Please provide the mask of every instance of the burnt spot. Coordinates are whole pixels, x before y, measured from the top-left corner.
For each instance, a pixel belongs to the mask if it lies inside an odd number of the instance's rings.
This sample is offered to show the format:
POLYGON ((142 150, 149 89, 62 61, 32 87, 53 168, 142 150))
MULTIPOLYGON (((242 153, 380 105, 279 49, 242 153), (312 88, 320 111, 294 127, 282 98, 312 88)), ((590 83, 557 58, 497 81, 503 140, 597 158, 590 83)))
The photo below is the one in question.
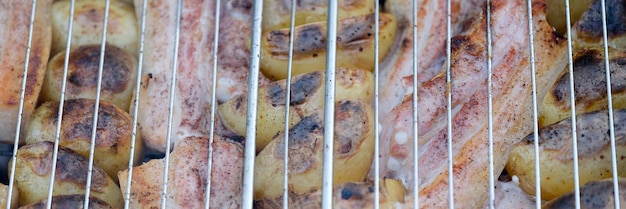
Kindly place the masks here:
POLYGON ((244 10, 250 10, 252 8, 253 4, 251 1, 252 0, 232 0, 234 1, 229 1, 230 5, 231 3, 231 7, 236 9, 238 8, 244 10))
MULTIPOLYGON (((64 183, 71 183, 84 188, 86 184, 87 180, 88 170, 89 166, 88 159, 73 151, 69 149, 63 147, 59 147, 56 169, 57 172, 55 176, 55 180, 64 183)), ((92 173, 91 186, 92 191, 103 192, 104 187, 108 184, 107 179, 107 175, 104 170, 98 167, 93 167, 92 173)), ((51 149, 47 152, 51 152, 54 150, 51 149)))
MULTIPOLYGON (((297 105, 304 104, 307 100, 313 93, 319 89, 322 83, 322 72, 317 71, 311 73, 303 74, 296 77, 292 81, 290 95, 290 105, 297 105)), ((286 91, 285 86, 277 83, 271 83, 269 89, 268 93, 273 107, 285 104, 285 99, 286 91)))
MULTIPOLYGON (((589 8, 581 17, 577 24, 576 29, 578 32, 579 37, 587 40, 600 41, 603 35, 602 16, 602 12, 601 1, 594 1, 589 8)), ((621 0, 607 0, 606 3, 607 7, 606 12, 607 35, 610 39, 626 33, 626 13, 625 2, 621 0)))
POLYGON ((451 51, 457 51, 461 49, 465 43, 469 42, 469 36, 464 35, 460 35, 458 36, 452 37, 451 41, 450 44, 451 42, 450 48, 451 46, 451 51))
POLYGON ((366 194, 364 194, 363 190, 367 191, 367 188, 363 189, 365 185, 360 185, 353 183, 345 183, 342 188, 341 191, 341 199, 346 200, 364 200, 366 194))
MULTIPOLYGON (((303 118, 289 130, 289 149, 288 153, 289 161, 289 170, 295 174, 303 173, 312 168, 319 162, 315 162, 314 157, 316 153, 321 152, 323 133, 323 123, 320 114, 315 114, 304 118, 303 118)), ((284 141, 280 139, 274 151, 274 157, 277 159, 283 159, 284 147, 284 141)))
MULTIPOLYGON (((77 93, 89 90, 94 90, 97 86, 100 61, 100 45, 89 45, 78 48, 70 53, 70 65, 73 70, 69 73, 68 78, 69 83, 68 90, 73 93, 77 93)), ((133 62, 130 57, 126 52, 119 48, 111 45, 107 45, 105 51, 102 73, 101 87, 103 92, 118 93, 123 91, 129 83, 130 75, 133 70, 133 62)))
POLYGON ((339 44, 343 47, 348 48, 352 46, 358 48, 362 40, 366 40, 372 37, 367 35, 375 32, 371 26, 374 25, 374 15, 369 15, 364 17, 354 17, 350 19, 344 20, 341 24, 341 29, 338 33, 338 38, 339 44))
POLYGON ((369 132, 368 118, 363 107, 361 102, 349 101, 339 101, 335 114, 336 127, 335 132, 335 140, 339 145, 336 149, 338 158, 344 158, 355 154, 361 143, 365 140, 364 135, 369 132))
MULTIPOLYGON (((294 53, 305 54, 313 53, 318 52, 325 50, 326 44, 326 37, 324 33, 324 30, 321 25, 314 24, 310 25, 305 25, 300 27, 297 31, 295 37, 294 49, 294 53)), ((283 45, 288 46, 288 43, 283 45)), ((287 40, 288 42, 288 35, 287 40)))

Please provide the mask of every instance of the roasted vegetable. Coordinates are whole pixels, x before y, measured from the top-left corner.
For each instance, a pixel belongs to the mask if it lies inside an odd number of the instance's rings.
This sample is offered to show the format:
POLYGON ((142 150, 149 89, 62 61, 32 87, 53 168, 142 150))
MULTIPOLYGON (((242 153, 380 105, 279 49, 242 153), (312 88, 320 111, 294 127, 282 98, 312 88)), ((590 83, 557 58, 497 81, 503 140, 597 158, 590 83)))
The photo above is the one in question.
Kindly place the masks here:
MULTIPOLYGON (((566 34, 567 30, 566 18, 565 1, 563 0, 546 0, 547 9, 547 13, 546 17, 548 22, 561 34, 566 34)), ((594 0, 570 0, 569 6, 571 19, 571 25, 575 24, 580 18, 583 13, 588 9, 590 5, 594 0)))
MULTIPOLYGON (((131 148, 132 124, 132 119, 128 114, 110 103, 101 101, 99 107, 98 124, 96 132, 94 155, 94 164, 104 169, 110 177, 117 182, 117 172, 128 168, 131 148)), ((89 157, 92 132, 95 100, 83 99, 67 100, 64 104, 60 137, 59 141, 60 145, 69 148, 87 158, 89 157)), ((36 109, 32 119, 29 124, 26 139, 26 143, 33 143, 41 141, 47 141, 54 142, 56 133, 58 118, 59 102, 46 102, 36 109)), ((136 137, 134 148, 134 155, 135 165, 141 159, 142 147, 142 141, 140 137, 136 137)))
MULTIPOLYGON (((606 31, 603 27, 602 18, 602 0, 593 0, 591 5, 588 4, 589 0, 575 0, 579 2, 585 2, 588 6, 577 22, 572 21, 572 24, 576 23, 573 27, 571 37, 574 42, 576 47, 580 48, 591 47, 598 47, 602 48, 604 45, 603 36, 605 30, 607 37, 609 47, 622 50, 626 50, 626 2, 622 0, 605 0, 606 7, 606 31)), ((583 4, 572 4, 575 10, 577 7, 583 7, 583 4)))
MULTIPOLYGON (((289 28, 291 19, 291 8, 292 2, 287 0, 271 0, 269 1, 264 1, 263 23, 263 31, 268 31, 283 28, 289 28)), ((327 21, 328 1, 322 0, 313 0, 311 1, 301 1, 297 2, 294 25, 298 25, 315 22, 327 21)), ((375 1, 365 0, 341 0, 337 2, 338 6, 338 10, 337 15, 339 19, 356 16, 374 13, 375 9, 375 1)))
MULTIPOLYGON (((578 160, 580 185, 590 181, 612 177, 611 159, 615 157, 617 161, 618 175, 626 176, 626 138, 626 109, 614 110, 616 156, 611 155, 608 119, 608 111, 601 111, 583 114, 577 117, 578 160)), ((555 124, 539 129, 539 155, 542 199, 551 200, 574 189, 574 171, 572 147, 572 123, 570 119, 566 119, 555 124)), ((523 142, 513 148, 506 165, 506 169, 511 175, 519 176, 520 187, 529 194, 534 194, 536 184, 535 179, 534 135, 532 134, 525 138, 523 142)))
MULTIPOLYGON (((80 207, 84 205, 85 196, 81 194, 79 195, 60 195, 52 197, 52 205, 49 207, 52 209, 59 209, 76 208, 80 207)), ((89 197, 89 206, 88 204, 89 209, 113 209, 113 207, 104 201, 95 197, 89 197)), ((47 199, 43 199, 39 201, 25 206, 20 207, 20 209, 46 209, 47 199)))
MULTIPOLYGON (((102 35, 105 10, 105 1, 80 0, 76 0, 73 22, 72 26, 71 49, 86 45, 102 43, 102 35)), ((109 7, 109 11, 106 42, 122 48, 132 55, 137 55, 138 51, 138 40, 139 36, 138 23, 133 7, 129 4, 118 1, 111 1, 109 7)), ((56 54, 66 49, 70 10, 71 1, 66 0, 55 1, 52 6, 52 14, 51 18, 52 22, 52 54, 56 54)))
MULTIPOLYGON (((101 86, 100 99, 111 102, 128 112, 134 90, 137 74, 137 62, 135 58, 120 48, 112 45, 107 45, 104 59, 101 86)), ((86 45, 75 49, 70 52, 70 57, 67 69, 65 99, 73 99, 82 98, 95 99, 97 94, 97 89, 98 75, 100 60, 100 45, 86 45)), ((44 86, 41 93, 41 100, 46 101, 59 101, 60 99, 64 70, 65 51, 62 51, 54 56, 50 61, 44 82, 44 86)))
MULTIPOLYGON (((590 181, 580 188, 580 209, 611 209, 615 208, 614 201, 614 189, 613 178, 596 181, 590 181)), ((547 203, 542 206, 543 209, 570 209, 576 207, 576 202, 573 191, 570 192, 547 203)), ((626 201, 626 180, 620 177, 618 180, 619 200, 622 206, 626 201)), ((624 206, 620 207, 624 209, 624 206)))
MULTIPOLYGON (((374 68, 375 31, 374 24, 374 14, 339 19, 337 27, 337 67, 365 69, 371 72, 374 68)), ((294 41, 292 71, 292 75, 296 75, 316 71, 320 71, 326 68, 326 49, 327 41, 326 22, 316 22, 308 24, 302 25, 295 28, 294 41)), ((289 55, 289 29, 281 29, 279 30, 268 31, 263 34, 261 46, 261 63, 260 67, 264 75, 272 79, 277 80, 286 78, 287 74, 289 55)), ((396 35, 397 25, 395 17, 389 14, 381 13, 379 21, 379 60, 383 59, 391 47, 396 35)))
MULTIPOLYGON (((43 199, 47 198, 50 185, 50 177, 52 165, 54 146, 53 142, 40 142, 32 144, 28 144, 20 148, 17 153, 15 172, 15 178, 16 184, 20 193, 19 200, 19 205, 27 205, 43 199)), ((88 172, 88 159, 69 149, 59 146, 55 174, 53 190, 53 196, 77 194, 84 195, 88 172)), ((92 171, 90 194, 117 208, 123 208, 123 199, 120 189, 111 178, 107 175, 105 171, 95 164, 92 171)), ((11 167, 12 160, 8 168, 11 167)))
MULTIPOLYGON (((0 184, 0 207, 2 208, 6 208, 8 201, 8 196, 9 186, 4 184, 0 184)), ((10 208, 12 209, 17 208, 18 204, 18 199, 19 195, 16 184, 12 189, 11 204, 10 208)))
MULTIPOLYGON (((258 153, 278 134, 284 131, 286 80, 281 80, 259 88, 256 143, 256 149, 258 153)), ((320 71, 296 76, 292 79, 290 103, 290 117, 289 119, 290 127, 297 123, 300 119, 320 109, 323 109, 324 104, 325 84, 325 74, 320 71)), ((360 100, 370 102, 373 97, 373 77, 370 72, 356 69, 348 69, 338 68, 336 78, 336 101, 347 99, 360 100)), ((233 130, 239 135, 246 136, 247 95, 240 95, 219 106, 219 113, 222 118, 225 125, 233 130)))
MULTIPOLYGON (((374 143, 374 133, 375 123, 372 108, 364 102, 358 101, 343 100, 337 102, 335 108, 334 149, 333 178, 333 184, 338 185, 349 182, 361 182, 365 180, 373 159, 374 143)), ((303 118, 289 130, 288 177, 290 191, 297 195, 306 195, 321 188, 323 160, 323 131, 324 127, 323 116, 323 109, 319 109, 310 115, 303 118)), ((276 198, 282 196, 284 141, 284 134, 280 133, 258 155, 255 162, 254 196, 257 200, 265 198, 276 198)))
MULTIPOLYGON (((598 110, 607 109, 608 100, 605 70, 605 61, 603 49, 599 48, 590 48, 578 51, 574 56, 574 61, 573 65, 575 92, 575 103, 576 113, 581 114, 598 110)), ((540 110, 538 119, 540 127, 543 127, 564 119, 571 117, 570 92, 569 74, 566 69, 565 72, 549 90, 544 99, 540 110)), ((626 108, 626 51, 622 51, 611 49, 609 55, 609 67, 611 71, 611 84, 613 109, 626 108)))

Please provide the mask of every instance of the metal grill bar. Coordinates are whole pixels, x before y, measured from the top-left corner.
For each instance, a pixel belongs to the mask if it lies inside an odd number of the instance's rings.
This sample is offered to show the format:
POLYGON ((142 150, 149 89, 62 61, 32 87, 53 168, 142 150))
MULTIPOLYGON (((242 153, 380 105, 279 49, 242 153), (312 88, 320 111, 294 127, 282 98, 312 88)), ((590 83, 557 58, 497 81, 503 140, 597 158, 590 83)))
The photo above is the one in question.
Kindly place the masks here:
MULTIPOLYGON (((576 120, 575 95, 574 84, 573 61, 572 54, 573 54, 571 38, 568 38, 567 39, 568 61, 570 96, 570 102, 572 127, 572 150, 574 169, 574 189, 575 201, 576 209, 580 209, 580 192, 578 156, 577 133, 576 120)), ((569 0, 565 0, 566 22, 567 34, 571 37, 571 21, 570 9, 569 0)))
POLYGON ((493 135, 493 116, 492 77, 492 46, 491 23, 491 1, 487 0, 486 7, 486 12, 487 36, 486 41, 487 55, 488 91, 488 157, 489 165, 488 169, 489 177, 489 200, 488 204, 491 209, 495 208, 495 188, 494 175, 495 177, 494 168, 493 135))
POLYGON ((137 134, 139 102, 140 95, 141 77, 143 70, 143 54, 145 39, 146 14, 147 0, 143 0, 141 6, 140 30, 139 43, 138 56, 137 75, 135 86, 133 105, 132 116, 133 117, 132 128, 131 143, 129 160, 127 181, 126 185, 126 189, 123 194, 124 196, 124 209, 128 209, 130 206, 131 184, 132 183, 133 167, 135 149, 135 143, 137 139, 137 134))
POLYGON ((419 178, 419 133, 418 124, 419 122, 418 105, 419 98, 417 85, 418 81, 418 64, 419 54, 417 41, 418 37, 418 20, 417 15, 418 13, 417 0, 412 0, 412 7, 413 13, 412 18, 413 40, 412 52, 413 54, 412 64, 413 82, 413 96, 412 107, 413 119, 412 123, 413 127, 413 174, 414 182, 413 186, 414 196, 413 208, 419 208, 419 190, 419 186, 418 182, 419 178))
POLYGON ((293 54, 294 43, 295 25, 295 20, 296 10, 297 4, 295 0, 291 3, 290 24, 289 45, 287 73, 286 83, 285 102, 284 133, 284 141, 283 160, 284 158, 283 167, 283 208, 288 208, 288 194, 289 190, 288 187, 289 173, 288 169, 289 157, 289 120, 291 97, 291 78, 292 74, 293 54))
MULTIPOLYGON (((31 0, 31 12, 29 24, 29 28, 27 46, 25 53, 25 58, 21 89, 20 94, 20 98, 18 110, 18 116, 13 147, 12 162, 16 162, 17 158, 16 158, 21 130, 21 124, 22 122, 25 94, 28 72, 30 58, 30 54, 32 43, 33 28, 35 19, 35 15, 37 10, 37 0, 31 0)), ((14 184, 15 173, 16 163, 11 163, 11 169, 9 180, 9 187, 8 192, 6 209, 10 209, 12 199, 14 184)))
POLYGON ((333 176, 334 127, 335 99, 335 85, 336 63, 336 56, 337 18, 337 0, 328 0, 327 37, 326 72, 324 114, 324 132, 323 167, 322 190, 322 208, 332 208, 333 176))
POLYGON ((379 5, 377 0, 373 0, 375 5, 374 16, 375 14, 374 23, 375 23, 374 30, 374 38, 375 42, 374 47, 374 102, 373 106, 374 114, 374 120, 376 124, 374 131, 374 166, 375 168, 374 173, 374 208, 379 209, 380 205, 380 189, 379 156, 379 133, 380 131, 378 127, 379 119, 379 113, 378 109, 379 100, 378 96, 379 92, 379 34, 379 15, 379 5))
POLYGON ((446 107, 447 119, 447 132, 448 164, 448 168, 449 208, 454 209, 454 198, 453 163, 453 153, 452 148, 453 144, 452 135, 452 88, 451 65, 451 37, 452 39, 451 30, 451 0, 446 0, 446 64, 445 68, 446 72, 446 97, 447 103, 446 107))
POLYGON ((162 189, 161 198, 161 208, 166 208, 168 179, 169 167, 169 160, 171 147, 171 143, 173 114, 173 110, 177 77, 178 67, 178 63, 180 35, 181 15, 182 17, 183 0, 178 0, 176 18, 175 40, 174 44, 173 63, 170 83, 171 82, 169 94, 168 121, 167 125, 166 144, 164 162, 164 169, 162 189))

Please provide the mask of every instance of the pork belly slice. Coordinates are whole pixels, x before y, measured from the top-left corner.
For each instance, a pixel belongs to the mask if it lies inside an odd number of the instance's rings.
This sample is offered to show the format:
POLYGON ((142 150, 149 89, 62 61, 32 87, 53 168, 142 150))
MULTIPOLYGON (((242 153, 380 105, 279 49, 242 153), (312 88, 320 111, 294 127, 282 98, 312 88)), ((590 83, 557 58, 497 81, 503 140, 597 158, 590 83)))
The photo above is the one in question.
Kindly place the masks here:
MULTIPOLYGON (((208 149, 210 145, 208 137, 188 137, 179 144, 171 154, 169 160, 166 208, 204 208, 208 176, 208 149)), ((243 146, 237 142, 216 135, 212 145, 213 149, 211 179, 210 204, 211 208, 241 208, 243 161, 243 146)), ((130 200, 130 208, 161 208, 161 196, 163 189, 164 159, 154 159, 140 166, 134 167, 132 173, 130 200)), ((126 192, 128 177, 128 170, 118 172, 122 193, 126 192)))
MULTIPOLYGON (((176 76, 174 103, 172 107, 172 121, 171 149, 186 136, 208 136, 209 132, 211 103, 215 15, 215 0, 191 0, 183 2, 177 60, 178 69, 176 76)), ((167 138, 168 114, 174 56, 177 5, 175 1, 155 0, 148 3, 146 10, 146 24, 142 81, 139 100, 139 126, 144 142, 148 147, 161 152, 165 152, 167 138)), ((221 8, 216 93, 218 102, 223 102, 246 91, 249 68, 249 50, 245 42, 250 38, 252 18, 251 12, 252 2, 247 0, 222 1, 221 8)), ((136 12, 140 21, 142 12, 142 0, 135 0, 136 12)), ((260 75, 261 84, 267 83, 268 79, 260 75)))
MULTIPOLYGON (((0 87, 0 142, 10 143, 14 142, 16 127, 19 114, 20 97, 25 64, 30 22, 32 2, 20 0, 5 0, 0 3, 0 43, 0 87)), ((40 0, 37 4, 30 51, 25 92, 24 93, 24 106, 21 124, 21 131, 20 135, 24 136, 26 129, 25 124, 28 124, 29 119, 36 106, 39 93, 41 89, 47 64, 50 54, 51 41, 52 37, 51 32, 50 8, 53 0, 40 0)))

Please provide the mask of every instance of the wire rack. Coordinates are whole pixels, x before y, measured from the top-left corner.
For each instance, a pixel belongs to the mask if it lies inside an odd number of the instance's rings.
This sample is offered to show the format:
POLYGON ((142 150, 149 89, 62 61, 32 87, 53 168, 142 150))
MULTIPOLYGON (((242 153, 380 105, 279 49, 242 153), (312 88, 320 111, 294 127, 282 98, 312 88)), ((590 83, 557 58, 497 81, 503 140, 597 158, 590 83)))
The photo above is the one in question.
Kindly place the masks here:
MULTIPOLYGON (((253 1, 250 10, 252 14, 247 95, 247 125, 245 142, 242 199, 242 208, 253 208, 254 201, 253 188, 254 177, 256 119, 259 84, 259 72, 261 48, 263 8, 264 1, 253 1)), ((322 198, 320 208, 333 208, 333 180, 333 145, 335 101, 337 39, 329 38, 326 44, 326 57, 324 115, 324 139, 322 198)), ((498 139, 493 136, 494 119, 494 109, 493 86, 495 77, 492 60, 496 57, 505 55, 493 54, 492 4, 490 0, 486 0, 486 31, 487 75, 488 115, 483 116, 488 119, 488 157, 489 164, 488 176, 487 207, 496 208, 495 184, 500 174, 494 159, 494 145, 498 139)), ((419 129, 419 105, 418 73, 419 51, 418 34, 422 32, 418 26, 420 21, 427 21, 418 16, 422 2, 413 0, 407 10, 411 14, 409 27, 412 31, 412 91, 412 121, 407 121, 412 129, 413 163, 413 179, 419 179, 418 153, 419 129)), ((446 28, 444 74, 448 90, 445 95, 446 101, 446 144, 454 144, 454 136, 452 87, 453 77, 451 59, 454 45, 452 19, 454 9, 452 1, 438 1, 446 5, 445 26, 446 28)), ((533 1, 521 1, 527 10, 527 14, 526 33, 529 48, 525 49, 530 59, 529 71, 532 78, 532 113, 534 139, 539 138, 538 113, 538 94, 535 77, 536 73, 534 40, 533 1)), ((614 194, 614 208, 620 208, 615 135, 609 57, 605 56, 604 64, 608 102, 613 184, 614 194)), ((12 151, 5 149, 6 154, 12 153, 12 159, 15 163, 20 141, 20 134, 23 130, 24 100, 28 70, 31 56, 25 56, 18 114, 12 151)), ((134 6, 144 10, 137 10, 137 19, 140 31, 137 55, 138 60, 137 73, 142 76, 144 62, 146 21, 147 5, 159 1, 151 0, 144 0, 134 6)), ((452 146, 447 146, 447 159, 441 159, 447 164, 448 176, 447 207, 452 208, 464 208, 463 203, 455 201, 456 190, 454 177, 455 165, 452 146)), ((211 0, 216 10, 214 28, 209 29, 213 34, 211 73, 216 75, 218 63, 218 47, 224 43, 219 43, 221 7, 227 1, 219 0, 211 0)), ((382 121, 379 112, 379 79, 383 70, 379 61, 379 23, 375 20, 375 67, 373 71, 375 79, 373 108, 376 121, 382 121)), ((169 95, 169 108, 161 111, 168 111, 167 126, 167 141, 165 150, 171 150, 172 126, 173 109, 179 65, 173 64, 171 70, 171 77, 169 95)), ((173 62, 178 63, 180 37, 184 30, 181 26, 184 5, 191 2, 179 0, 174 5, 176 9, 176 26, 174 40, 173 62)), ((327 37, 337 37, 338 1, 329 0, 327 4, 327 37)), ((97 123, 94 121, 89 155, 89 171, 83 208, 88 207, 90 194, 97 123)), ((375 208, 380 207, 381 165, 379 158, 375 157, 373 163, 374 172, 373 184, 375 208)), ((581 208, 577 143, 573 143, 575 208, 581 208)), ((16 49, 14 53, 23 53, 30 55, 35 15, 39 10, 37 0, 31 0, 30 27, 26 48, 16 49)), ((131 145, 140 140, 138 126, 139 96, 136 97, 130 110, 133 120, 131 145)), ((130 193, 133 164, 133 158, 143 158, 147 156, 133 156, 135 147, 131 147, 128 182, 123 192, 125 208, 130 208, 130 193)), ((161 200, 161 208, 166 208, 166 201, 170 153, 165 151, 163 158, 165 162, 161 200)), ((51 176, 48 184, 53 185, 61 130, 61 120, 57 121, 51 176)), ((208 176, 205 201, 205 208, 209 208, 214 200, 210 198, 211 185, 212 147, 209 145, 208 176)), ((603 54, 608 55, 607 23, 605 0, 602 1, 603 54)), ((569 81, 574 80, 573 47, 572 39, 567 39, 569 81)), ((104 56, 100 56, 95 110, 99 108, 103 72, 104 56)), ((576 112, 574 106, 576 102, 574 95, 571 99, 572 141, 577 142, 576 112)), ((291 83, 294 37, 290 33, 287 83, 291 83)), ((210 122, 210 141, 213 141, 216 105, 212 105, 208 111, 210 122)), ((412 192, 412 202, 405 203, 405 207, 420 208, 422 198, 418 192, 412 192)), ((380 128, 376 128, 374 156, 382 155, 379 145, 383 140, 380 128)), ((541 199, 540 171, 535 169, 535 199, 541 199)), ((67 35, 66 55, 63 77, 67 78, 68 62, 72 37, 67 35)), ((294 32, 297 1, 290 1, 291 15, 290 30, 294 32)), ((67 79, 63 79, 58 118, 62 118, 66 84, 67 79)), ((540 164, 539 140, 534 140, 534 165, 537 169, 540 164)), ((567 34, 571 34, 570 2, 565 0, 567 34)), ((288 173, 288 134, 285 134, 284 175, 288 173)), ((100 53, 104 55, 107 39, 107 27, 103 27, 100 53)), ((110 0, 106 0, 103 25, 108 25, 110 0)), ((142 82, 140 75, 135 82, 135 95, 139 95, 142 82)), ((378 0, 373 0, 375 4, 375 19, 379 19, 381 9, 378 0)), ((283 196, 289 196, 288 178, 284 178, 283 187, 283 196)), ((9 188, 15 187, 15 172, 9 172, 9 188)), ((52 202, 53 186, 50 186, 47 198, 48 209, 52 202)), ((210 104, 217 104, 215 91, 211 91, 210 104)), ((69 17, 67 31, 71 33, 74 20, 69 17)), ((569 82, 570 95, 575 93, 575 83, 569 82)), ((75 0, 71 0, 70 16, 74 15, 75 0)), ((287 198, 283 198, 283 208, 290 208, 287 198)), ((411 190, 419 191, 420 186, 416 182, 411 190)), ((94 111, 94 120, 98 122, 99 111, 94 111)), ((212 89, 216 88, 216 76, 213 76, 212 89)), ((286 108, 285 121, 289 120, 289 108, 286 108)), ((535 208, 541 208, 542 201, 536 201, 535 208)), ((286 85, 286 94, 290 96, 290 85, 286 85)), ((288 133, 289 127, 288 122, 284 125, 284 131, 288 133)), ((290 97, 286 96, 286 106, 290 104, 290 97)), ((12 164, 11 170, 15 171, 16 164, 12 164)), ((8 194, 10 198, 13 190, 9 189, 8 194)), ((0 8, 10 8, 10 4, 0 8)))

